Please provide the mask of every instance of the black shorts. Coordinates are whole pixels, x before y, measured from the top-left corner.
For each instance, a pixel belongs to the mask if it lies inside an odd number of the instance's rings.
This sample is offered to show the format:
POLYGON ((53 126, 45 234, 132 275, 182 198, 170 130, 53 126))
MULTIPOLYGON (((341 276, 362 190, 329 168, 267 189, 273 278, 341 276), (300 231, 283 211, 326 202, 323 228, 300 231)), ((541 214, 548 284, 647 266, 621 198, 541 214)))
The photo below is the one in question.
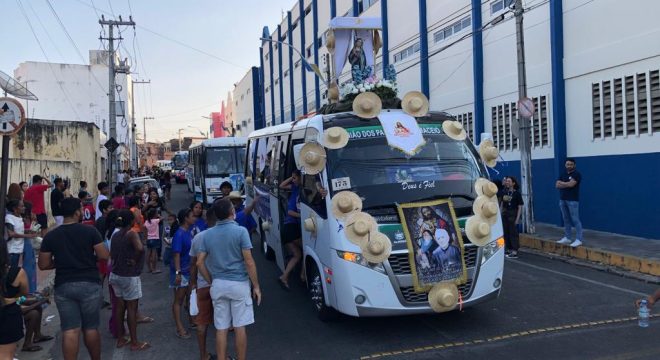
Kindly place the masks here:
POLYGON ((300 239, 301 239, 302 235, 301 229, 301 225, 297 223, 287 223, 289 224, 284 224, 283 229, 283 237, 282 244, 286 244, 295 240, 300 239))
POLYGON ((44 230, 48 228, 48 218, 46 214, 40 214, 36 215, 36 217, 38 224, 40 224, 42 230, 43 228, 44 230))
POLYGON ((0 345, 5 345, 15 343, 24 337, 23 328, 23 318, 20 306, 16 302, 0 309, 0 331, 0 345))

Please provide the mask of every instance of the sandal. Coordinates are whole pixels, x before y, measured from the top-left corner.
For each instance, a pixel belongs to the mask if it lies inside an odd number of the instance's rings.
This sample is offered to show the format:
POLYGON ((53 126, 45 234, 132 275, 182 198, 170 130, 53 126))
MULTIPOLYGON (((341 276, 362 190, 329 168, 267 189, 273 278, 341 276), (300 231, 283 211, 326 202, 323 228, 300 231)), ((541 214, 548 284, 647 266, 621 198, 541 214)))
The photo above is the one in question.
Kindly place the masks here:
POLYGON ((183 334, 178 331, 177 330, 176 335, 177 337, 181 339, 188 339, 192 336, 190 334, 184 331, 183 334))
POLYGON ((34 339, 33 343, 39 343, 52 340, 55 338, 52 336, 43 336, 37 339, 34 339))
POLYGON ((24 347, 20 350, 23 352, 34 352, 41 351, 43 348, 41 346, 35 345, 31 345, 33 346, 24 347))
POLYGON ((137 320, 137 322, 138 324, 151 323, 155 321, 154 318, 147 316, 146 316, 142 318, 137 320))
POLYGON ((282 289, 286 291, 290 291, 290 288, 287 282, 284 281, 280 278, 278 278, 278 282, 282 289))
POLYGON ((138 344, 137 346, 131 345, 130 350, 133 351, 140 351, 149 349, 152 346, 147 342, 146 341, 138 344))
POLYGON ((130 343, 130 337, 125 337, 121 339, 118 339, 117 341, 116 348, 118 348, 118 349, 123 347, 130 343))

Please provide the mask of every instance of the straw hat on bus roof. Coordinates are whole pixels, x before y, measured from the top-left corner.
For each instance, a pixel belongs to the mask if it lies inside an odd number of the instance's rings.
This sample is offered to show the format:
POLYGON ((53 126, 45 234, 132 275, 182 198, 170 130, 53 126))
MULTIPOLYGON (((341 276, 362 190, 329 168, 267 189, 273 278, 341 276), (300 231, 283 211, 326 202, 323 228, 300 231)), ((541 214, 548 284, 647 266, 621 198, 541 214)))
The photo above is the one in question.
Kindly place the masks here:
POLYGON ((447 120, 442 123, 443 132, 452 139, 461 141, 466 139, 467 135, 465 130, 463 126, 460 122, 456 121, 449 121, 447 120))
POLYGON ((377 222, 372 216, 367 213, 361 212, 355 212, 348 217, 344 229, 345 237, 351 242, 361 247, 367 243, 370 233, 374 233, 377 232, 377 222))
POLYGON ((469 218, 468 219, 465 225, 465 231, 467 236, 471 243, 478 246, 484 246, 490 242, 491 234, 491 226, 487 220, 481 216, 476 215, 469 218))
POLYGON ((497 202, 493 201, 493 197, 489 197, 482 195, 477 197, 473 204, 473 211, 475 215, 480 216, 487 220, 488 223, 492 225, 497 221, 498 207, 497 202))
POLYGON ((487 166, 492 168, 496 166, 499 155, 499 151, 498 150, 491 139, 483 140, 479 146, 479 153, 481 158, 487 166))
POLYGON ((239 191, 231 191, 229 195, 228 194, 228 199, 232 200, 241 199, 245 199, 246 196, 241 194, 239 191))
POLYGON ((476 180, 474 187, 477 195, 484 195, 487 197, 491 198, 497 195, 498 189, 496 184, 485 178, 480 178, 476 180))
POLYGON ((453 310, 456 306, 459 300, 458 291, 456 284, 449 282, 440 282, 442 283, 435 284, 429 292, 428 297, 429 304, 434 311, 439 312, 445 312, 453 310))
POLYGON ((427 97, 422 93, 418 91, 411 91, 406 93, 401 102, 401 106, 404 112, 414 117, 419 117, 423 116, 427 114, 429 110, 429 102, 427 97))
POLYGON ((349 134, 344 128, 340 127, 332 127, 324 130, 324 139, 323 144, 326 148, 331 149, 339 149, 344 147, 347 145, 349 138, 349 134))
POLYGON ((362 201, 360 197, 356 194, 350 191, 342 191, 335 194, 332 198, 332 211, 335 217, 340 220, 344 220, 350 215, 355 212, 360 212, 362 209, 362 201))
POLYGON ((353 106, 353 111, 357 116, 361 118, 370 119, 375 117, 381 112, 382 106, 382 102, 380 98, 375 93, 371 92, 365 92, 358 95, 353 101, 352 108, 353 106))
POLYGON ((368 262, 373 263, 381 263, 387 259, 391 253, 392 248, 392 244, 388 236, 380 232, 377 231, 369 234, 368 241, 361 247, 363 256, 368 262))
POLYGON ((320 173, 324 168, 326 164, 326 153, 324 148, 320 144, 313 142, 304 144, 300 151, 300 162, 306 174, 313 175, 320 173))

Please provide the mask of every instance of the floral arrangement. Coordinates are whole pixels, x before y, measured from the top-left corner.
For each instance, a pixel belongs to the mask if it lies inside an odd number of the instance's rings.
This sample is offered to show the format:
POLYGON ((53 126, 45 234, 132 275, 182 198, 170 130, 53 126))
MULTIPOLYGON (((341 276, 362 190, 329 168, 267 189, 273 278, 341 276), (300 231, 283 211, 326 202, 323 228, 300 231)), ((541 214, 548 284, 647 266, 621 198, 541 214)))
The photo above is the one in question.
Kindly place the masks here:
POLYGON ((385 71, 385 79, 380 79, 374 74, 372 74, 372 68, 368 66, 361 70, 357 65, 353 67, 352 72, 353 81, 349 81, 343 84, 340 89, 340 95, 343 101, 351 101, 360 94, 368 91, 373 92, 383 100, 396 98, 398 91, 396 79, 396 72, 393 65, 390 64, 385 71))

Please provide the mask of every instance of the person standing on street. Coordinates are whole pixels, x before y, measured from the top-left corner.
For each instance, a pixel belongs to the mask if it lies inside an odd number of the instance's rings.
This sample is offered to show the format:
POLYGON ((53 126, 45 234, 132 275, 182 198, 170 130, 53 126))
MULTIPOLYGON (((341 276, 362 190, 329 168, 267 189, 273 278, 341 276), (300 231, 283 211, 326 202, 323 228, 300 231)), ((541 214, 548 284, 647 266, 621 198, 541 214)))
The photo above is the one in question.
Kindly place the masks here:
POLYGON ((501 203, 500 207, 502 216, 503 228, 507 254, 506 255, 507 258, 518 258, 519 240, 518 226, 522 212, 523 202, 522 196, 518 190, 518 184, 516 178, 509 176, 503 179, 504 187, 501 193, 501 203))
POLYGON ((37 218, 37 221, 41 227, 41 237, 44 237, 48 228, 48 218, 46 212, 44 194, 50 187, 51 183, 48 179, 38 175, 34 175, 32 179, 32 185, 26 191, 24 195, 24 201, 30 202, 33 207, 32 209, 37 218), (44 181, 47 184, 43 184, 44 181))
POLYGON ((579 216, 579 191, 581 180, 581 175, 576 169, 576 164, 575 160, 571 158, 567 158, 565 162, 566 172, 560 176, 556 183, 556 187, 560 193, 560 200, 559 204, 563 219, 564 227, 564 237, 557 243, 564 244, 570 244, 571 247, 577 247, 582 245, 583 235, 582 225, 579 216), (571 226, 574 226, 576 230, 576 236, 575 241, 571 242, 571 226))
POLYGON ((73 360, 78 358, 79 344, 79 336, 82 330, 85 345, 92 360, 99 360, 101 356, 101 338, 98 330, 100 319, 100 309, 102 301, 102 290, 96 264, 97 259, 108 260, 109 252, 97 230, 91 226, 80 224, 82 217, 82 208, 80 200, 75 198, 65 198, 61 203, 61 210, 64 217, 64 224, 47 233, 43 241, 37 264, 41 270, 55 269, 55 300, 61 323, 63 356, 65 360, 73 360))
POLYGON ((24 337, 23 328, 23 320, 19 298, 28 295, 28 281, 26 273, 19 267, 10 265, 8 261, 7 246, 3 238, 0 238, 0 282, 0 319, 0 359, 13 359, 17 348, 18 341, 24 337))
POLYGON ((235 330, 235 342, 238 360, 245 360, 247 356, 247 337, 246 326, 254 323, 253 297, 260 306, 262 295, 258 280, 256 264, 251 253, 252 246, 248 231, 235 222, 235 212, 234 207, 229 199, 222 199, 214 203, 212 209, 215 213, 218 223, 204 234, 197 260, 197 265, 201 274, 206 281, 212 284, 210 291, 214 309, 214 322, 216 329, 216 350, 218 359, 226 359, 228 329, 233 326, 235 330), (252 284, 252 295, 250 290, 252 284))
POLYGON ((65 186, 64 182, 61 178, 57 178, 53 181, 54 185, 54 189, 51 191, 50 200, 50 204, 52 215, 55 219, 56 225, 61 225, 63 222, 63 217, 60 211, 60 203, 64 197, 64 192, 65 186))
POLYGON ((13 267, 18 267, 21 261, 21 258, 24 252, 24 243, 34 236, 25 232, 24 222, 22 216, 22 215, 25 210, 24 204, 22 200, 11 200, 7 205, 7 212, 5 216, 5 221, 6 231, 8 236, 6 245, 9 255, 8 254, 9 264, 13 267))
POLYGON ((97 188, 99 192, 96 202, 95 207, 96 210, 95 215, 95 220, 101 217, 102 213, 99 208, 99 203, 103 200, 108 200, 108 196, 110 191, 110 187, 107 182, 100 182, 97 186, 97 188))
POLYGON ((173 291, 172 313, 176 324, 176 334, 178 338, 186 339, 190 338, 190 334, 185 330, 181 317, 181 310, 184 304, 188 291, 190 276, 190 252, 193 236, 191 230, 195 220, 192 209, 181 209, 177 216, 180 224, 179 228, 173 238, 171 247, 172 255, 172 260, 170 264, 170 287, 173 291))

